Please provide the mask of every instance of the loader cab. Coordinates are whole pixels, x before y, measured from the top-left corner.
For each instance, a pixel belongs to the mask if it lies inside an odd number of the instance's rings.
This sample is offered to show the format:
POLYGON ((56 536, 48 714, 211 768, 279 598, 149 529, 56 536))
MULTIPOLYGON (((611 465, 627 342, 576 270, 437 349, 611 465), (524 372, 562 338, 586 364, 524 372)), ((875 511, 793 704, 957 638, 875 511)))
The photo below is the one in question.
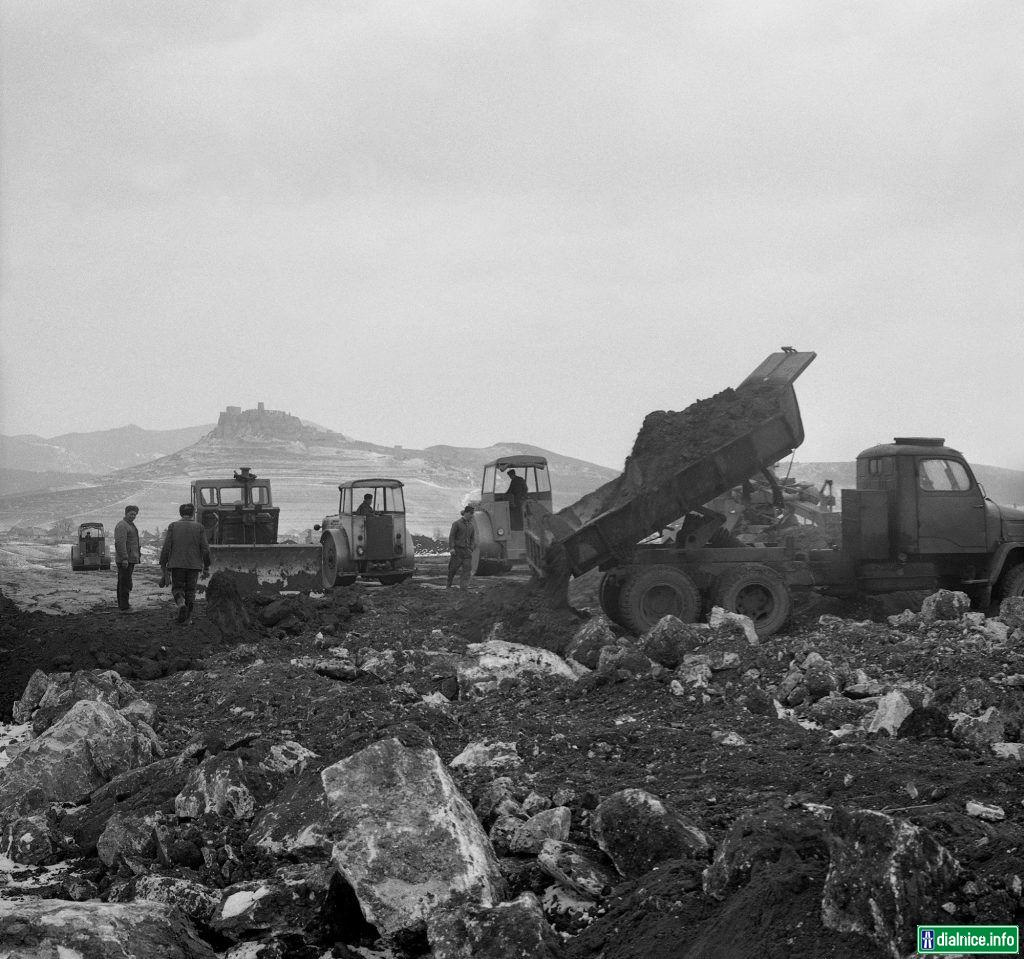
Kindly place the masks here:
POLYGON ((339 483, 339 508, 337 514, 325 517, 314 529, 320 531, 323 550, 323 581, 326 589, 338 585, 350 585, 358 577, 377 580, 383 585, 394 585, 411 577, 415 569, 414 549, 411 534, 407 532, 403 482, 388 478, 368 478, 339 483))
POLYGON ((551 504, 551 487, 546 458, 537 456, 509 456, 485 464, 481 488, 481 506, 489 511, 488 504, 506 503, 508 515, 507 527, 512 530, 523 531, 523 508, 527 500, 543 502, 550 510, 551 504), (511 491, 514 476, 523 482, 517 485, 524 491, 518 498, 511 491))
POLYGON ((76 571, 97 570, 110 570, 110 557, 104 527, 101 522, 86 522, 79 525, 78 530, 77 542, 72 545, 72 569, 76 571))
POLYGON ((191 499, 196 511, 195 518, 205 528, 210 545, 277 544, 279 509, 274 506, 270 481, 258 478, 249 467, 242 467, 229 478, 194 480, 191 485, 191 499))
POLYGON ((946 446, 943 438, 897 437, 894 442, 867 449, 857 457, 857 491, 844 491, 843 542, 847 542, 848 530, 863 558, 879 560, 904 556, 931 557, 987 552, 992 548, 998 528, 998 514, 989 516, 995 509, 987 500, 963 454, 946 446))

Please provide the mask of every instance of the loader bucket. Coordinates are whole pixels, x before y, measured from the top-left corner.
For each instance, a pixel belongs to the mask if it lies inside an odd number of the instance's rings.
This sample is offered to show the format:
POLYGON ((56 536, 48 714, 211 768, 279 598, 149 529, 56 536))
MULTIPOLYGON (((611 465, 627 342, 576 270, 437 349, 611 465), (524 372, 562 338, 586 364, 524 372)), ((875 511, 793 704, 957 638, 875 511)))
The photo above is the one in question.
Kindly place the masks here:
POLYGON ((259 544, 255 545, 211 545, 211 573, 221 570, 232 574, 240 591, 247 592, 318 591, 322 590, 320 545, 288 544, 259 544))

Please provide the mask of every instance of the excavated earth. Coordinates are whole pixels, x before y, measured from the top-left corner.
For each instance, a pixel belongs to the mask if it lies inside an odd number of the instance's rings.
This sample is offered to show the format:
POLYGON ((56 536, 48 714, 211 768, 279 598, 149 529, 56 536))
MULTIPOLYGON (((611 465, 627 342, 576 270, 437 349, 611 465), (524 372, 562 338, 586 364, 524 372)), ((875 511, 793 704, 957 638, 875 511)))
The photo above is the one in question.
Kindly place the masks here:
MULTIPOLYGON (((446 764, 473 742, 512 743, 523 763, 517 766, 451 769, 461 790, 473 802, 496 776, 508 775, 514 796, 555 797, 572 812, 570 840, 597 852, 591 830, 596 806, 621 789, 648 791, 707 833, 708 853, 659 863, 567 911, 545 908, 561 942, 551 954, 577 959, 699 959, 874 957, 895 955, 881 938, 825 925, 821 900, 832 854, 822 823, 845 811, 874 810, 922 829, 961 864, 955 881, 907 922, 1020 923, 1024 918, 1024 780, 1021 759, 996 755, 989 738, 953 734, 951 715, 999 717, 998 740, 1019 745, 1024 717, 1024 653, 1018 632, 961 616, 933 622, 909 615, 894 625, 872 609, 816 600, 801 606, 787 632, 751 645, 740 629, 710 629, 693 651, 708 670, 638 658, 582 675, 576 682, 527 674, 505 679, 492 691, 469 696, 455 675, 469 645, 489 637, 565 654, 578 630, 597 621, 596 575, 572 582, 569 607, 552 608, 522 574, 475 581, 469 593, 443 590, 443 559, 423 562, 418 577, 393 589, 360 584, 325 597, 294 597, 273 626, 262 601, 245 600, 250 626, 229 637, 210 621, 201 602, 193 626, 173 625, 169 602, 120 618, 106 607, 63 617, 23 612, 7 600, 0 611, 0 709, 6 722, 32 671, 117 670, 156 711, 154 726, 166 757, 200 745, 209 752, 253 749, 286 737, 316 754, 312 769, 322 769, 390 736, 410 745, 431 744, 446 764), (705 894, 701 878, 713 854, 748 813, 787 823, 752 857, 753 867, 720 897, 705 894), (914 711, 893 734, 865 728, 883 692, 903 690, 914 711), (378 664, 335 678, 323 666, 342 646, 349 661, 378 664), (994 810, 986 819, 968 811, 968 802, 994 810)), ((213 889, 267 875, 268 863, 246 840, 245 824, 198 821, 183 840, 214 850, 213 867, 153 862, 153 872, 195 878, 213 889)), ((0 870, 0 898, 104 899, 124 885, 124 875, 92 855, 52 874, 44 864, 0 870)), ((514 892, 543 892, 553 881, 536 869, 536 856, 505 856, 501 864, 514 892)), ((371 956, 356 946, 319 942, 252 956, 371 956)), ((622 649, 653 651, 614 629, 622 649)), ((514 955, 496 948, 476 955, 514 955)), ((211 945, 226 956, 224 940, 211 945)))

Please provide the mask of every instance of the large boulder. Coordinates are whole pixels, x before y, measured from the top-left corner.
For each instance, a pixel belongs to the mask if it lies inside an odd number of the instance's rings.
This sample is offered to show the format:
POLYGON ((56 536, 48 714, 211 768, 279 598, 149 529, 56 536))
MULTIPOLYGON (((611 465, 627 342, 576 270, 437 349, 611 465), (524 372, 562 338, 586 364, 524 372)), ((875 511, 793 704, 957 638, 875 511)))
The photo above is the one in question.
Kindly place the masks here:
POLYGON ((174 803, 176 816, 185 819, 196 819, 208 813, 240 820, 252 819, 255 813, 256 805, 241 757, 234 753, 222 753, 208 758, 192 771, 174 803))
POLYGON ((926 918, 942 915, 941 905, 947 892, 957 879, 960 868, 953 856, 927 831, 908 822, 874 811, 836 808, 827 837, 831 858, 822 898, 822 916, 825 926, 835 931, 859 933, 873 940, 895 959, 905 955, 908 943, 914 942, 915 924, 926 918))
POLYGON ((283 859, 324 860, 329 858, 331 850, 331 824, 334 814, 324 789, 320 774, 313 771, 300 775, 277 796, 274 801, 263 808, 253 822, 250 838, 262 851, 283 859))
POLYGON ((139 875, 144 872, 152 863, 156 849, 156 841, 154 833, 155 817, 134 815, 118 812, 111 816, 97 842, 97 852, 100 859, 108 868, 115 869, 122 865, 139 875))
POLYGON ((921 608, 921 619, 927 623, 938 621, 957 621, 966 613, 970 611, 970 598, 964 592, 941 589, 924 599, 921 608))
POLYGON ((673 615, 666 615, 641 637, 640 646, 645 655, 655 662, 670 669, 676 669, 683 661, 683 657, 711 639, 710 631, 706 625, 686 624, 673 615))
POLYGON ((29 899, 17 901, 0 901, 0 956, 24 959, 140 959, 215 959, 215 953, 196 933, 190 922, 177 910, 164 904, 146 901, 128 904, 29 899))
POLYGON ((829 855, 824 836, 824 823, 807 814, 771 809, 760 812, 747 814, 735 821, 717 850, 712 863, 703 873, 703 891, 712 899, 723 900, 748 882, 755 869, 766 864, 778 864, 782 867, 792 869, 802 862, 818 860, 824 865, 829 855))
POLYGON ((273 931, 301 934, 306 941, 320 938, 329 918, 326 914, 334 869, 326 864, 296 864, 279 868, 271 879, 238 883, 224 889, 221 900, 210 921, 212 929, 232 940, 251 939, 273 931))
POLYGON ((531 675, 575 682, 578 676, 567 662, 555 653, 535 647, 493 639, 483 643, 471 644, 467 647, 468 657, 459 665, 457 673, 460 696, 465 697, 494 690, 504 682, 517 682, 522 676, 531 675))
POLYGON ((135 880, 132 890, 133 898, 139 900, 148 900, 176 907, 191 920, 206 925, 221 905, 221 893, 201 883, 189 879, 149 874, 140 876, 135 880))
POLYGON ((623 877, 634 878, 643 875, 660 862, 672 859, 705 859, 709 853, 710 843, 705 833, 655 796, 641 789, 629 788, 615 793, 600 803, 590 816, 590 834, 623 877))
POLYGON ((1024 628, 1024 596, 1005 597, 1000 604, 998 617, 1011 631, 1024 628))
POLYGON ((434 749, 405 747, 397 738, 380 741, 322 771, 321 778, 328 805, 335 815, 330 826, 333 840, 332 859, 357 896, 365 918, 385 935, 420 927, 433 911, 454 901, 490 906, 499 901, 505 888, 496 858, 469 804, 461 794, 434 749))
POLYGON ((599 853, 574 844, 553 839, 546 839, 542 846, 537 860, 541 868, 556 881, 586 896, 595 898, 605 894, 608 889, 619 881, 617 876, 599 860, 599 853))
POLYGON ((0 825, 14 813, 24 813, 44 808, 51 802, 80 802, 93 790, 123 772, 148 764, 154 757, 152 741, 141 733, 112 706, 99 701, 79 701, 52 726, 26 746, 0 773, 0 825))
POLYGON ((605 646, 615 645, 618 641, 608 621, 601 616, 588 621, 581 625, 567 645, 564 656, 581 664, 592 670, 596 669, 601 649, 605 646))
POLYGON ((15 706, 15 717, 23 717, 20 721, 31 721, 34 734, 39 735, 70 710, 76 702, 86 700, 105 703, 117 709, 126 706, 138 697, 134 687, 113 670, 98 671, 83 670, 73 673, 33 674, 22 697, 15 706), (35 700, 35 693, 41 689, 41 694, 35 700))
POLYGON ((525 892, 514 900, 492 906, 473 906, 465 910, 445 910, 435 913, 429 921, 427 928, 433 959, 539 959, 560 959, 565 953, 560 939, 547 922, 539 901, 533 893, 525 892))
POLYGON ((515 830, 509 842, 509 850, 516 855, 533 855, 539 853, 546 839, 564 841, 568 839, 571 825, 571 813, 568 807, 558 806, 536 813, 515 830))

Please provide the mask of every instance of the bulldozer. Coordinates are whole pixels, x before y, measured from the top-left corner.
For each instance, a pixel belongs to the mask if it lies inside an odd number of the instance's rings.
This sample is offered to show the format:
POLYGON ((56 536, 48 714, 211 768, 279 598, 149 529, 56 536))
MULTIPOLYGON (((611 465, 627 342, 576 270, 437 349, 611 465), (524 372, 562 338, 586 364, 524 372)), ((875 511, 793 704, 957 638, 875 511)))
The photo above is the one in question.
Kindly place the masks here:
POLYGON ((496 459, 484 465, 480 501, 473 515, 477 533, 477 543, 472 562, 472 573, 478 577, 509 572, 515 563, 525 563, 527 558, 526 536, 524 528, 524 511, 528 502, 537 503, 551 510, 552 496, 547 460, 544 456, 528 455, 512 455, 496 459), (509 489, 513 475, 523 481, 519 495, 509 489))
POLYGON ((243 466, 229 478, 198 479, 191 482, 191 501, 195 508, 195 518, 203 526, 210 544, 212 571, 224 570, 233 574, 240 589, 244 591, 308 591, 319 589, 321 553, 320 546, 278 542, 279 508, 274 504, 270 480, 258 478, 249 466, 243 466))
POLYGON ((414 544, 406 528, 403 482, 388 478, 370 478, 339 483, 339 512, 325 517, 313 530, 320 531, 321 581, 323 589, 350 585, 360 578, 377 581, 383 585, 396 585, 413 576, 415 571, 414 544))
POLYGON ((84 522, 78 526, 78 541, 71 546, 71 563, 73 571, 109 570, 111 565, 109 551, 106 541, 104 526, 101 522, 84 522))

